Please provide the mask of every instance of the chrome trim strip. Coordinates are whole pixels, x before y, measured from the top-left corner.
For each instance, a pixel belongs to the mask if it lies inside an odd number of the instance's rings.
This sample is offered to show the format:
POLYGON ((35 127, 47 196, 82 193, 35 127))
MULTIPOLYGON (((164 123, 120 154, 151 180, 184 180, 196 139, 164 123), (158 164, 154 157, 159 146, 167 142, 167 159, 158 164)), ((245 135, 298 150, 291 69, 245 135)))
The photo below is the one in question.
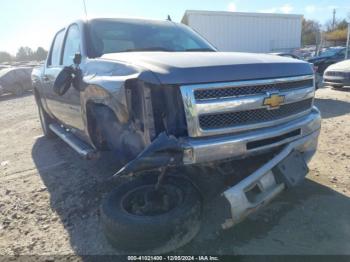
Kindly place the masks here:
POLYGON ((233 82, 217 83, 202 84, 190 85, 183 85, 194 90, 204 89, 209 88, 209 89, 220 88, 232 87, 239 86, 243 86, 262 85, 273 84, 284 83, 301 81, 306 80, 312 79, 315 77, 312 75, 306 75, 302 76, 284 77, 283 78, 263 79, 255 80, 237 81, 233 82))
MULTIPOLYGON (((259 95, 250 95, 231 98, 197 101, 194 96, 194 91, 208 88, 210 89, 240 86, 260 85, 299 81, 311 79, 315 79, 313 75, 307 75, 303 76, 291 77, 273 79, 254 80, 231 82, 188 85, 184 85, 180 87, 183 100, 188 132, 190 137, 199 137, 224 134, 252 129, 262 128, 267 126, 271 126, 300 117, 312 111, 310 110, 285 118, 274 121, 266 122, 250 125, 243 125, 217 129, 204 130, 200 128, 199 119, 199 115, 204 114, 213 113, 228 112, 241 111, 253 109, 263 108, 263 99, 267 96, 259 95)), ((312 87, 292 89, 289 91, 285 91, 278 93, 286 96, 286 103, 291 103, 313 97, 315 88, 315 80, 312 87)))
POLYGON ((184 109, 187 123, 187 130, 190 137, 195 137, 202 136, 202 132, 200 128, 197 109, 196 106, 196 102, 194 96, 194 89, 189 86, 181 86, 180 88, 183 100, 184 105, 184 109))
POLYGON ((183 160, 185 164, 201 163, 205 162, 237 157, 244 157, 250 154, 269 149, 295 140, 310 134, 320 129, 321 123, 321 118, 319 110, 315 107, 313 107, 312 112, 306 116, 280 125, 273 128, 268 128, 244 132, 245 133, 234 134, 229 136, 210 138, 188 138, 183 141, 185 149, 184 159, 183 160), (301 134, 297 136, 285 139, 275 143, 249 150, 247 148, 247 143, 275 137, 288 133, 297 129, 301 129, 301 134))
POLYGON ((192 88, 196 90, 207 89, 207 88, 211 89, 222 88, 232 87, 245 86, 259 85, 274 84, 289 82, 293 82, 307 80, 313 79, 315 77, 312 75, 305 75, 303 76, 289 77, 281 78, 269 79, 251 80, 241 81, 218 83, 199 84, 191 85, 183 85, 188 88, 192 88))

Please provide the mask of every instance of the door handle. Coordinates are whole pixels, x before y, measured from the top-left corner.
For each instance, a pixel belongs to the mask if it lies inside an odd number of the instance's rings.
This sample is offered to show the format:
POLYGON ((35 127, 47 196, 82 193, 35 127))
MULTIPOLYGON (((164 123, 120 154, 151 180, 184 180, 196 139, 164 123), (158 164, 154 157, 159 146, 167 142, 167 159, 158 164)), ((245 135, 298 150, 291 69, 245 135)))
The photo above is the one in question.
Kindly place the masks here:
POLYGON ((43 81, 48 82, 49 81, 49 77, 46 75, 43 76, 43 81))

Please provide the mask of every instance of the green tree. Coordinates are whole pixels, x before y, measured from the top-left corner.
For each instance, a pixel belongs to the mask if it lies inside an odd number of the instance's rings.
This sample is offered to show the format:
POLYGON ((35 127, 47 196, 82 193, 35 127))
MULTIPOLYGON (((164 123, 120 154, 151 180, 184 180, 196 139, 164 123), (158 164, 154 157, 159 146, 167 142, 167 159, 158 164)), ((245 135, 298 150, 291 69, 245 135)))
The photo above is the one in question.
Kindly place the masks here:
POLYGON ((344 20, 339 21, 336 27, 336 30, 343 30, 348 28, 348 23, 346 19, 342 19, 344 20))
POLYGON ((46 59, 48 52, 49 51, 47 51, 42 47, 38 47, 33 56, 33 59, 37 61, 42 61, 46 59))
POLYGON ((335 42, 335 44, 341 44, 346 42, 347 38, 347 29, 339 29, 329 32, 326 33, 326 40, 335 42))
POLYGON ((33 52, 31 48, 27 47, 20 47, 18 50, 18 51, 16 55, 16 60, 19 61, 28 61, 32 60, 34 52, 33 54, 33 52))
POLYGON ((10 62, 12 61, 12 57, 9 53, 5 52, 0 52, 0 63, 6 62, 10 62))
POLYGON ((326 32, 330 32, 338 30, 342 30, 347 29, 348 25, 348 23, 346 19, 341 19, 343 20, 337 19, 335 19, 334 25, 334 29, 333 26, 333 20, 329 20, 325 23, 324 27, 325 27, 326 32))
POLYGON ((341 20, 337 19, 334 24, 334 29, 332 20, 327 21, 325 25, 326 30, 325 39, 334 43, 332 44, 343 44, 346 42, 347 38, 348 23, 346 19, 341 20))
POLYGON ((302 22, 302 45, 313 45, 317 43, 317 39, 320 31, 320 24, 316 21, 303 19, 302 22))

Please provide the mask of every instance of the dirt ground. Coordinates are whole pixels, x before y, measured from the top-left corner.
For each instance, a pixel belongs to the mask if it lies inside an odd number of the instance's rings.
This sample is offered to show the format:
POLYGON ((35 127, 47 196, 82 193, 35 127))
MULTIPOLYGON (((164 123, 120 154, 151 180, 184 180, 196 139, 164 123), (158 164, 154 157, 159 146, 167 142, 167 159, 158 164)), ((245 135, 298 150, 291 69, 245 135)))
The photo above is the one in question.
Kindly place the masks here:
MULTIPOLYGON (((33 96, 27 95, 19 98, 11 97, 0 97, 0 255, 37 255, 74 254, 83 255, 116 254, 103 237, 100 229, 98 209, 100 200, 112 187, 105 181, 115 170, 115 161, 109 158, 96 161, 83 161, 71 149, 58 139, 50 140, 43 137, 41 131, 33 96)), ((320 139, 318 152, 310 164, 310 173, 302 185, 282 194, 270 204, 235 227, 226 231, 220 230, 220 225, 223 221, 220 215, 225 211, 219 200, 214 200, 204 208, 204 217, 201 231, 191 243, 173 253, 176 254, 350 254, 350 92, 328 88, 324 88, 317 91, 316 105, 321 109, 324 120, 320 139)))

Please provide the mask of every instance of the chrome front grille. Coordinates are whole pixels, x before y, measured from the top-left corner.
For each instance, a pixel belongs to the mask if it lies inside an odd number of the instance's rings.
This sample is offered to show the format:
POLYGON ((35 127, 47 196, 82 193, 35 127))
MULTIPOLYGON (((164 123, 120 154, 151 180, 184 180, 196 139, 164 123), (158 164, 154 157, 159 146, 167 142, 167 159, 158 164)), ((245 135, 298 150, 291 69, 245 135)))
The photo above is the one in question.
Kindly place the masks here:
POLYGON ((180 87, 185 109, 188 132, 190 137, 197 137, 224 134, 260 128, 279 124, 296 118, 306 114, 311 111, 313 103, 314 91, 314 78, 313 75, 290 77, 286 78, 242 81, 221 83, 216 83, 192 85, 184 85, 180 87), (270 99, 272 95, 279 98, 277 106, 265 103, 266 99, 270 99))
POLYGON ((298 114, 310 109, 312 105, 312 99, 308 99, 297 102, 283 105, 278 108, 279 109, 271 110, 265 108, 243 111, 226 113, 214 114, 208 114, 199 116, 200 127, 204 130, 223 128, 229 127, 237 125, 249 125, 258 123, 262 121, 272 121, 287 117, 294 114, 298 114))
POLYGON ((313 79, 305 79, 307 80, 294 81, 296 82, 275 83, 259 85, 251 85, 245 86, 231 87, 211 89, 201 89, 194 92, 195 99, 198 100, 214 99, 231 97, 248 95, 265 94, 266 92, 281 91, 309 87, 313 85, 313 79))
POLYGON ((350 72, 334 71, 326 71, 325 76, 332 76, 346 78, 350 78, 350 72))

